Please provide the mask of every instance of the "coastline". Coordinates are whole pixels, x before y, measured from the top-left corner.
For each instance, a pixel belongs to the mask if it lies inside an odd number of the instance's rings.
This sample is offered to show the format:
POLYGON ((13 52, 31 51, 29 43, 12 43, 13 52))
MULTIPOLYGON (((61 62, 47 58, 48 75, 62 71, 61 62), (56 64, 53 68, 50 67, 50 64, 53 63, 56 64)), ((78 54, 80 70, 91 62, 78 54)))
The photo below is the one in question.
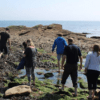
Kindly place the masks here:
POLYGON ((4 27, 13 26, 13 25, 16 26, 23 26, 21 25, 28 27, 32 27, 36 26, 40 24, 44 25, 48 25, 53 24, 53 23, 62 25, 62 28, 66 30, 69 30, 75 33, 92 33, 87 37, 96 36, 100 36, 99 32, 100 34, 100 26, 99 28, 100 24, 100 21, 53 21, 49 20, 51 21, 45 20, 47 21, 43 20, 45 21, 39 20, 10 20, 6 21, 8 20, 2 21, 1 19, 0 23, 0 27, 4 27))
MULTIPOLYGON (((41 47, 41 48, 46 50, 50 52, 50 49, 49 48, 51 48, 52 45, 54 40, 60 32, 63 33, 63 36, 66 40, 66 42, 69 37, 73 37, 75 41, 75 44, 79 46, 81 49, 86 50, 86 52, 90 51, 88 50, 91 49, 92 44, 96 43, 100 44, 99 40, 99 36, 96 37, 95 35, 94 38, 89 38, 85 36, 89 33, 78 33, 72 32, 68 30, 63 29, 62 26, 63 25, 58 24, 44 25, 46 26, 39 24, 41 25, 37 25, 33 27, 27 27, 22 25, 20 26, 11 26, 7 27, 10 28, 10 33, 12 41, 13 40, 19 41, 17 42, 21 43, 21 38, 22 38, 24 42, 29 36, 29 38, 32 37, 34 41, 33 41, 37 46, 41 46, 40 45, 44 47, 41 47), (52 26, 52 28, 50 29, 47 27, 52 26), (47 47, 48 47, 48 48, 44 48, 47 47), (49 47, 48 46, 49 43, 49 47), (53 27, 54 26, 56 27, 53 27), (59 28, 56 28, 57 27, 59 28), (25 33, 27 34, 24 34, 25 33), (24 35, 21 35, 22 34, 24 35)), ((4 27, 0 27, 0 32, 4 31, 4 27)))
MULTIPOLYGON (((22 52, 22 42, 26 41, 26 40, 31 38, 35 45, 38 50, 39 53, 38 54, 39 61, 38 62, 40 67, 39 68, 43 67, 46 68, 54 68, 56 67, 56 59, 51 57, 52 56, 51 51, 52 45, 55 39, 58 35, 59 33, 63 33, 63 37, 67 40, 69 37, 73 37, 74 39, 74 43, 79 46, 81 50, 85 53, 84 57, 86 57, 86 53, 90 50, 92 45, 95 43, 96 43, 100 44, 100 43, 99 39, 87 38, 85 34, 76 33, 63 29, 62 30, 62 25, 58 24, 53 24, 45 26, 41 25, 38 25, 33 27, 19 26, 9 26, 12 45, 12 50, 9 56, 8 60, 7 65, 3 65, 3 62, 0 66, 1 70, 0 71, 0 75, 2 76, 0 86, 0 91, 4 96, 5 90, 9 88, 8 85, 9 83, 18 82, 25 85, 27 84, 27 79, 26 77, 21 79, 22 78, 16 79, 16 73, 18 76, 19 72, 15 70, 16 66, 18 66, 19 61, 20 63, 19 59, 22 55, 21 50, 22 52), (46 60, 51 61, 49 63, 41 62, 42 61, 46 60), (55 63, 50 63, 53 62, 55 63), (4 87, 3 89, 1 88, 4 87)), ((49 99, 51 94, 52 95, 53 91, 55 93, 54 95, 58 93, 58 95, 62 93, 58 92, 59 90, 58 88, 54 88, 56 87, 51 83, 39 82, 41 81, 35 80, 38 82, 36 83, 37 85, 35 89, 33 85, 31 88, 33 89, 33 93, 31 93, 32 97, 36 94, 37 95, 36 99, 39 95, 41 97, 41 95, 43 96, 42 98, 46 98, 47 97, 42 94, 47 94, 49 90, 50 91, 51 91, 49 95, 49 99), (44 86, 42 89, 40 83, 44 86), (48 89, 45 91, 43 90, 48 89), (51 84, 51 88, 50 86, 51 84), (37 94, 36 92, 37 90, 37 94), (40 92, 41 91, 43 92, 40 92)), ((23 98, 28 96, 26 96, 25 95, 21 97, 17 97, 15 96, 11 99, 9 100, 13 100, 14 97, 18 99, 23 98)), ((68 97, 72 97, 70 89, 69 91, 65 90, 69 93, 68 97)), ((4 28, 0 28, 0 32, 5 31, 4 28)), ((83 93, 87 93, 86 95, 88 95, 88 93, 86 89, 83 93)), ((29 94, 28 97, 30 99, 31 97, 29 94)), ((82 92, 82 88, 81 90, 79 89, 80 92, 82 92)), ((82 82, 84 83, 83 81, 79 81, 82 83, 82 82)), ((62 98, 62 97, 61 95, 59 98, 62 98)), ((84 88, 88 89, 86 87, 84 88)), ((70 88, 71 90, 73 89, 71 88, 70 88)), ((40 100, 42 99, 40 97, 40 100)), ((46 81, 48 82, 47 79, 46 81)), ((64 97, 65 99, 65 94, 64 97)), ((57 100, 58 98, 57 99, 54 100, 57 100)))

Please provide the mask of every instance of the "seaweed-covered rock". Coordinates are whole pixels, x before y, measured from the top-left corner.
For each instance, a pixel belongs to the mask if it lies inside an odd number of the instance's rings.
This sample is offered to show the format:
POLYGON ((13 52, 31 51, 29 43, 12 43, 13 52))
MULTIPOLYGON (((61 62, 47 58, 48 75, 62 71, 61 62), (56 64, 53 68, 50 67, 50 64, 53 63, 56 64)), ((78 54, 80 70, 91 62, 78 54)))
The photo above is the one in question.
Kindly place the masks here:
POLYGON ((88 88, 88 86, 86 82, 80 82, 80 87, 84 89, 88 88))
POLYGON ((54 76, 53 73, 45 73, 44 75, 46 78, 54 76))
POLYGON ((83 89, 87 89, 88 88, 88 84, 86 82, 85 83, 83 79, 81 79, 77 82, 79 83, 81 88, 83 89))

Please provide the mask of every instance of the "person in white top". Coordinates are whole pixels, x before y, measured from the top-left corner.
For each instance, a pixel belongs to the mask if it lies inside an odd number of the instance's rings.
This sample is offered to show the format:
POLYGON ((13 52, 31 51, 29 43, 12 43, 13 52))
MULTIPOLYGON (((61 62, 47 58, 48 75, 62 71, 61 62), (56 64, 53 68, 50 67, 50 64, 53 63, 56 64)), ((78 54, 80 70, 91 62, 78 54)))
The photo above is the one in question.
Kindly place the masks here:
POLYGON ((86 74, 87 72, 86 76, 87 74, 87 78, 88 84, 89 94, 88 98, 94 98, 95 93, 97 86, 97 80, 99 76, 99 71, 100 59, 99 52, 100 48, 99 45, 95 44, 93 47, 93 51, 88 53, 87 57, 86 58, 85 67, 84 65, 85 69, 86 74))

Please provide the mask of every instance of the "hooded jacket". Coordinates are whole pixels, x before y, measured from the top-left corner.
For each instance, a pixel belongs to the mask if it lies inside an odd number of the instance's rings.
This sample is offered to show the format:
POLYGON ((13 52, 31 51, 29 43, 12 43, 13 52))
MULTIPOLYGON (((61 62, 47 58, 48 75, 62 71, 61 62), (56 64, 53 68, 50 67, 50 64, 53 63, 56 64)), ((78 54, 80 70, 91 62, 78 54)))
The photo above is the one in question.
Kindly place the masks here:
POLYGON ((57 54, 63 54, 64 50, 64 47, 68 45, 67 44, 66 40, 62 37, 57 37, 59 38, 56 38, 52 47, 52 53, 57 45, 56 53, 57 51, 57 54))

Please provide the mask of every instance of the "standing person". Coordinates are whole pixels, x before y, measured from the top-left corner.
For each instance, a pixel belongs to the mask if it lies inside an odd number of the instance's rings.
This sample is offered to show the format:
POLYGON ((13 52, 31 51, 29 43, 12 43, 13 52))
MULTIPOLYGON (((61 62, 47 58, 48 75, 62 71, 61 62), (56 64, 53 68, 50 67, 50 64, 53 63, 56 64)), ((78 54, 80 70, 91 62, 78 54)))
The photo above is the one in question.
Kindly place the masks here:
POLYGON ((63 58, 63 55, 64 47, 68 45, 67 44, 66 40, 62 37, 63 35, 62 34, 58 34, 58 37, 56 38, 52 47, 52 53, 53 53, 56 46, 57 46, 56 52, 57 54, 57 58, 58 68, 58 72, 60 72, 60 60, 62 56, 63 58))
POLYGON ((31 74, 32 76, 34 86, 35 84, 35 80, 34 69, 36 65, 36 57, 37 51, 34 44, 33 44, 32 40, 27 40, 27 47, 24 54, 26 55, 24 55, 25 57, 25 62, 26 70, 26 74, 28 78, 29 84, 28 82, 29 87, 31 84, 31 74))
POLYGON ((82 57, 81 52, 79 48, 78 46, 77 48, 77 46, 73 44, 73 38, 69 38, 68 41, 68 46, 65 47, 63 55, 64 55, 63 57, 62 66, 63 69, 63 65, 66 57, 66 63, 64 67, 64 70, 61 83, 62 83, 62 90, 64 90, 64 85, 66 81, 66 79, 67 79, 69 75, 71 75, 71 79, 72 79, 73 86, 75 89, 74 97, 75 96, 77 96, 77 72, 78 68, 77 63, 80 58, 80 71, 82 67, 82 57))
POLYGON ((99 71, 100 59, 99 52, 100 48, 99 45, 95 44, 93 47, 93 51, 89 53, 88 54, 86 58, 85 66, 83 67, 85 67, 85 71, 87 74, 87 78, 88 84, 89 94, 88 98, 90 98, 94 97, 97 86, 97 80, 99 75, 99 71))
POLYGON ((5 32, 1 32, 0 35, 0 52, 1 50, 0 56, 0 58, 4 52, 5 55, 4 58, 6 60, 8 56, 8 52, 7 43, 8 40, 10 51, 11 49, 11 44, 9 32, 10 32, 9 27, 8 29, 7 27, 5 32), (2 52, 3 52, 3 53, 2 53, 2 52))

